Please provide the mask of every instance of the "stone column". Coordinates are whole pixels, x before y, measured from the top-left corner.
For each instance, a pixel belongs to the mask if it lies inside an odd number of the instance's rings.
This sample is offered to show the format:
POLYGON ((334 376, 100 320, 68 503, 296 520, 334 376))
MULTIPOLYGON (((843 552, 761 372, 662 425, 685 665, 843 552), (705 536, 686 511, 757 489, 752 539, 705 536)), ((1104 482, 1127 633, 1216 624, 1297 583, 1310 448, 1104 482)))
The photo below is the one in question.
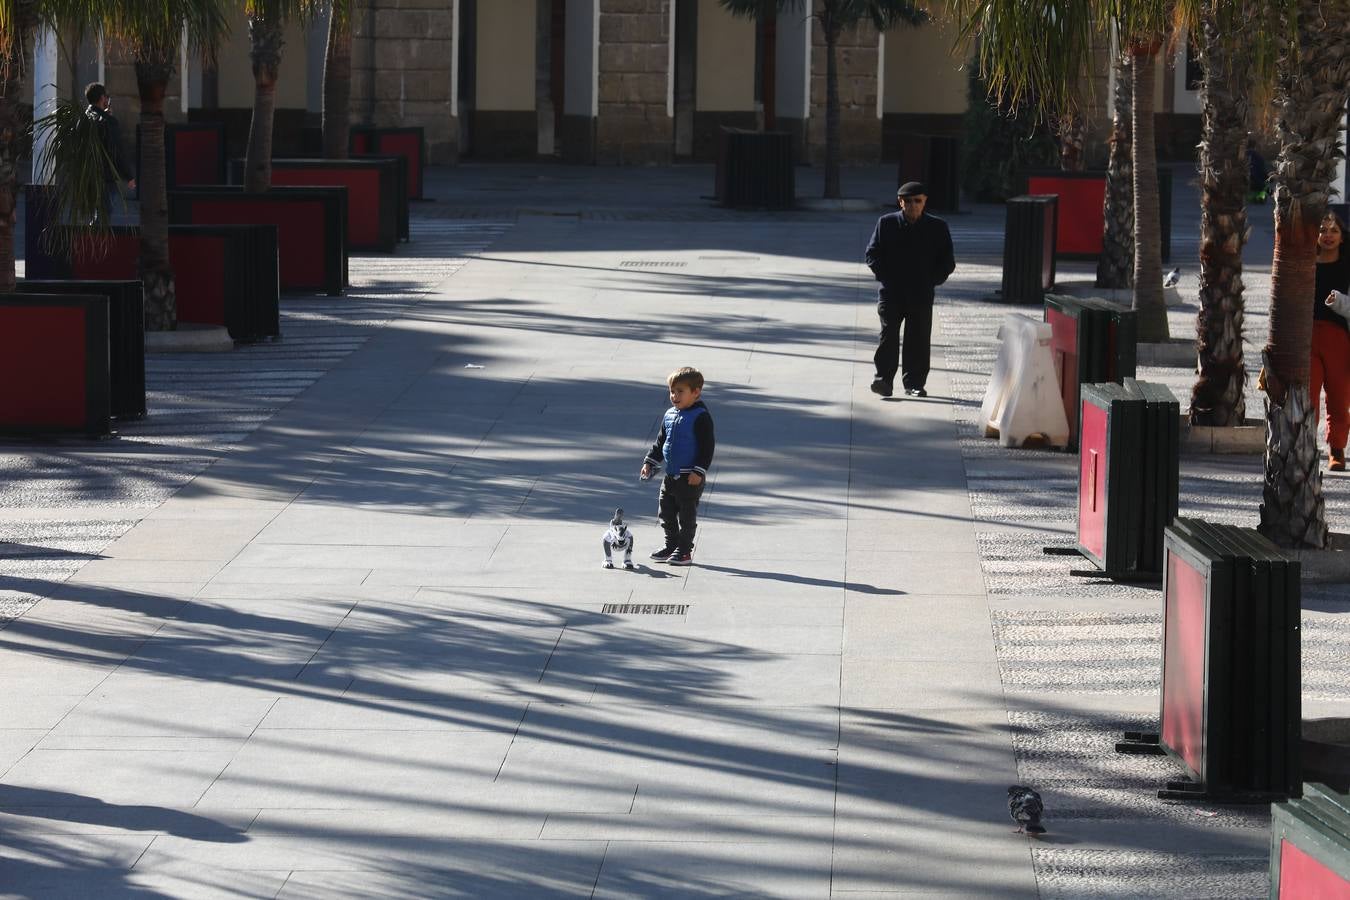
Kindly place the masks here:
POLYGON ((812 22, 804 7, 789 7, 779 13, 777 21, 776 75, 777 129, 794 134, 794 145, 799 159, 805 158, 807 124, 811 115, 810 100, 812 49, 812 22))
POLYGON ((596 161, 603 163, 625 164, 668 163, 673 159, 673 119, 671 105, 671 3, 677 0, 599 0, 598 112, 596 126, 596 161))
POLYGON ((454 162, 458 159, 459 125, 452 101, 455 84, 456 0, 354 0, 352 12, 352 123, 380 126, 423 126, 430 163, 454 162))
MULTIPOLYGON (((56 33, 49 27, 44 25, 38 28, 34 43, 33 88, 33 117, 35 121, 55 111, 58 92, 58 42, 56 33)), ((52 173, 40 167, 40 157, 47 145, 46 134, 35 129, 33 139, 31 181, 35 184, 49 184, 52 180, 52 173)))
MULTIPOLYGON (((875 163, 881 159, 881 120, 878 116, 877 76, 879 63, 879 34, 869 20, 864 19, 862 23, 841 33, 837 46, 837 66, 840 109, 841 161, 850 164, 875 163)), ((808 152, 811 162, 818 165, 824 161, 827 49, 824 33, 817 18, 812 21, 811 112, 808 128, 808 152)))
POLYGON ((596 159, 596 119, 598 112, 597 84, 599 0, 567 0, 565 12, 564 107, 559 137, 559 149, 564 160, 577 163, 594 163, 596 159))

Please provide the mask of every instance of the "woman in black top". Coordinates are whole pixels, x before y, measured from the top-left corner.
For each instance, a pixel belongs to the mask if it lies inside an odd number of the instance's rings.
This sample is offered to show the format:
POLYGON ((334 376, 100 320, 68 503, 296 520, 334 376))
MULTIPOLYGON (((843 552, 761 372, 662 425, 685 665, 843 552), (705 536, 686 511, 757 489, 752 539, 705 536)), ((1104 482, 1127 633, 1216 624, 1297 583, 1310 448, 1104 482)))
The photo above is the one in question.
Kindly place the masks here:
POLYGON ((1344 250, 1344 224, 1336 214, 1330 212, 1324 219, 1319 232, 1317 257, 1310 373, 1310 396, 1314 404, 1319 402, 1321 392, 1325 389, 1327 406, 1326 413, 1330 471, 1344 471, 1347 434, 1350 430, 1350 323, 1327 304, 1335 291, 1346 292, 1350 287, 1350 251, 1344 250))

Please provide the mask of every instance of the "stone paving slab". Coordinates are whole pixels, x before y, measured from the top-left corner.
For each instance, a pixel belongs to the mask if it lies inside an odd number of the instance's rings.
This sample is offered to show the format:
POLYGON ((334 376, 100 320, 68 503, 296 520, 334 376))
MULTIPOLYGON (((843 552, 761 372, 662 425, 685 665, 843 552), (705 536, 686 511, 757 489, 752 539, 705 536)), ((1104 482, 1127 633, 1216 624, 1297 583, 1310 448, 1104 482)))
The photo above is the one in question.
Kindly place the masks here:
MULTIPOLYGON (((872 215, 717 216, 689 205, 702 170, 637 173, 672 209, 631 210, 631 188, 570 168, 553 212, 589 193, 586 216, 534 216, 465 192, 483 168, 438 173, 453 200, 421 211, 412 255, 354 260, 355 296, 286 302, 289 339, 218 358, 163 360, 151 376, 161 417, 123 435, 124 453, 67 442, 0 456, 12 477, 0 491, 0 536, 32 549, 0 559, 0 584, 21 616, 0 633, 0 670, 23 696, 0 696, 0 879, 35 895, 303 896, 1101 896, 1120 891, 1245 898, 1264 891, 1264 814, 1160 803, 1154 793, 1171 764, 1110 753, 1114 734, 1156 720, 1157 589, 1073 580, 1038 548, 1065 541, 1072 515, 1073 460, 1062 454, 996 448, 973 428, 1002 309, 979 302, 998 283, 1001 209, 951 217, 962 266, 940 301, 929 399, 880 402, 867 389, 875 313, 859 259, 872 215), (598 536, 614 507, 625 507, 645 553, 655 540, 654 487, 633 477, 664 406, 664 373, 690 361, 706 369, 720 443, 693 569, 600 570, 598 536), (1015 779, 1035 782, 1046 795, 1052 834, 1038 845, 1012 833, 1002 788, 1015 779), (451 218, 469 207, 517 223, 511 228, 451 218)), ((1306 704, 1319 715, 1346 714, 1344 598, 1323 589, 1305 602, 1306 704)), ((1183 506, 1225 521, 1250 522, 1259 463, 1191 458, 1183 473, 1183 506)), ((1328 480, 1329 507, 1342 525, 1346 480, 1328 480)), ((1250 328, 1259 328, 1261 273, 1252 272, 1250 328)), ((858 181, 868 192, 894 189, 891 170, 858 181)), ((524 186, 529 166, 488 175, 524 186)), ((1195 252, 1182 226, 1174 252, 1195 252)))

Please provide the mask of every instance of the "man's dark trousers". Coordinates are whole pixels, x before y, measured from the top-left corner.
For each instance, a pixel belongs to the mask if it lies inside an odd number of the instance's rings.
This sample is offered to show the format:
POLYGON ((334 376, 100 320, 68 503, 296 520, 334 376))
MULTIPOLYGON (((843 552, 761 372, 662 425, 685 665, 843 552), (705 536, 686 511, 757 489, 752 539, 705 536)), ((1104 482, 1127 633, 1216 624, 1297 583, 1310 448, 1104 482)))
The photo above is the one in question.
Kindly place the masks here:
POLYGON ((887 298, 879 300, 877 309, 880 320, 880 337, 874 359, 877 375, 892 383, 897 370, 901 370, 903 387, 907 389, 924 389, 930 368, 930 349, 933 295, 911 296, 899 299, 887 298), (902 325, 904 330, 903 349, 900 336, 902 325))
POLYGON ((658 504, 658 520, 664 532, 666 547, 673 547, 682 552, 692 552, 697 525, 697 509, 706 481, 696 486, 690 485, 686 475, 678 477, 666 476, 662 482, 658 504))

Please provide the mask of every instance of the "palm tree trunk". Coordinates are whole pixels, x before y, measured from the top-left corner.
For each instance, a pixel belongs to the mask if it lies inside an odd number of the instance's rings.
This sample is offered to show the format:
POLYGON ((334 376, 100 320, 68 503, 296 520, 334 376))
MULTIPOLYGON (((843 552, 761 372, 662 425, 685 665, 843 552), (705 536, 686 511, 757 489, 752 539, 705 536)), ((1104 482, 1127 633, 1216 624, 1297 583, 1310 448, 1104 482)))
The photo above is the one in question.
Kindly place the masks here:
POLYGON ((1249 71, 1232 41, 1243 31, 1220 27, 1211 7, 1198 36, 1205 74, 1202 89, 1202 137, 1200 147, 1200 177, 1202 188, 1200 266, 1200 310, 1197 323, 1199 374, 1191 395, 1190 423, 1213 426, 1241 425, 1246 415, 1244 392, 1246 377, 1243 350, 1244 297, 1242 254, 1248 230, 1245 200, 1250 177, 1246 157, 1250 80, 1244 75, 1249 71))
POLYGON ((826 110, 824 176, 824 199, 836 199, 841 196, 840 171, 840 105, 838 89, 837 46, 840 30, 827 8, 821 20, 825 35, 827 55, 826 66, 826 110))
POLYGON ((20 155, 26 148, 26 136, 31 120, 31 86, 28 98, 24 97, 26 62, 32 60, 32 38, 38 23, 36 0, 18 0, 13 6, 10 24, 12 40, 10 53, 0 56, 0 292, 13 292, 16 285, 14 246, 20 155))
POLYGON ((140 279, 146 288, 146 331, 173 331, 178 328, 178 302, 169 255, 169 193, 165 171, 165 91, 173 74, 173 63, 162 61, 136 61, 136 87, 140 95, 140 179, 136 184, 140 191, 140 279))
POLYGON ((1103 248, 1098 260, 1095 285, 1100 288, 1121 289, 1133 286, 1134 246, 1134 210, 1132 136, 1132 80, 1130 56, 1120 53, 1114 65, 1113 121, 1110 138, 1104 207, 1103 248))
POLYGON ((1164 342, 1169 335, 1162 285, 1160 224, 1153 99, 1156 59, 1161 43, 1160 39, 1143 39, 1135 41, 1130 50, 1132 57, 1132 116, 1135 212, 1134 235, 1135 248, 1133 309, 1136 313, 1139 342, 1164 342))
POLYGON ((329 20, 323 80, 322 130, 323 156, 327 159, 346 159, 348 155, 350 118, 350 101, 352 68, 351 53, 352 44, 350 24, 344 9, 340 14, 335 3, 329 20))
POLYGON ((14 247, 15 237, 16 181, 11 174, 8 178, 0 168, 0 293, 10 293, 16 289, 16 267, 14 247))
POLYGON ((1085 150, 1087 133, 1087 121, 1083 114, 1076 111, 1063 115, 1058 122, 1058 134, 1061 170, 1068 172, 1079 172, 1086 168, 1085 150))
POLYGON ((1265 349, 1267 448, 1259 530, 1281 547, 1324 547, 1328 537, 1316 440, 1316 399, 1308 396, 1309 370, 1317 231, 1326 209, 1336 164, 1341 155, 1340 121, 1345 105, 1345 86, 1350 79, 1350 56, 1344 52, 1344 37, 1350 28, 1350 7, 1313 0, 1298 0, 1298 46, 1282 49, 1275 95, 1277 133, 1282 144, 1275 170, 1275 232, 1269 341, 1265 349))
POLYGON ((269 10, 265 13, 256 12, 249 15, 250 55, 255 83, 255 97, 245 161, 244 190, 253 193, 266 191, 270 186, 273 126, 276 87, 283 43, 283 25, 279 16, 269 10))
POLYGON ((145 328, 151 331, 170 331, 176 329, 176 289, 169 254, 167 196, 166 184, 164 99, 168 82, 173 73, 173 63, 137 61, 135 65, 140 103, 140 177, 138 183, 140 203, 140 248, 139 271, 145 289, 145 328))

